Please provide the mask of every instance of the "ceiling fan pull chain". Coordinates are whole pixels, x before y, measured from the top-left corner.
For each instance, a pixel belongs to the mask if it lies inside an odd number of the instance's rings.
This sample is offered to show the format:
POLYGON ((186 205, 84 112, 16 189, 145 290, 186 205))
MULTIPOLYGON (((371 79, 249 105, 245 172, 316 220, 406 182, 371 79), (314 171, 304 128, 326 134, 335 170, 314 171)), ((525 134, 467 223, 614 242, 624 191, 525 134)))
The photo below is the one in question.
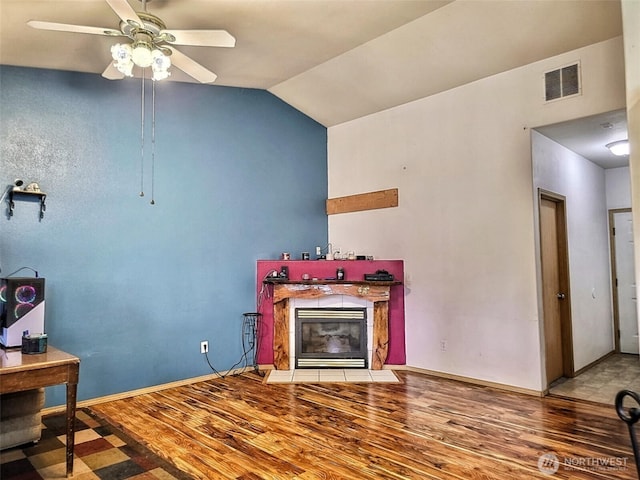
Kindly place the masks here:
POLYGON ((141 150, 140 173, 140 197, 144 197, 144 125, 145 97, 145 83, 144 68, 142 72, 141 89, 141 150))
POLYGON ((152 84, 152 118, 151 141, 151 199, 150 204, 155 206, 154 193, 154 188, 155 166, 155 95, 156 90, 155 87, 155 80, 152 84))

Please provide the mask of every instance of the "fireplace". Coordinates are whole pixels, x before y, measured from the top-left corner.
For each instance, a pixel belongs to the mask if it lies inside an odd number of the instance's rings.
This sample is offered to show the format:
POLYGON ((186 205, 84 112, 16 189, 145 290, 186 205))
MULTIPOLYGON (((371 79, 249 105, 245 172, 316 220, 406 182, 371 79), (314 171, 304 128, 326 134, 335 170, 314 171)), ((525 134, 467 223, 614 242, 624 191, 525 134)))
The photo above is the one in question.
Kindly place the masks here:
POLYGON ((343 305, 343 303, 350 303, 349 299, 358 302, 364 301, 367 308, 367 366, 373 370, 379 370, 383 368, 389 349, 389 314, 390 292, 392 287, 400 282, 381 282, 355 281, 349 282, 321 281, 264 280, 268 284, 272 284, 273 291, 269 301, 272 306, 272 313, 267 309, 265 325, 268 325, 268 316, 273 314, 273 360, 275 369, 282 370, 295 369, 295 308, 302 307, 316 308, 321 306, 326 307, 354 307, 362 308, 363 305, 343 305), (297 302, 308 302, 316 305, 302 305, 297 302), (330 301, 331 297, 335 297, 335 301, 330 301))
POLYGON ((295 368, 367 368, 367 308, 295 308, 295 368))

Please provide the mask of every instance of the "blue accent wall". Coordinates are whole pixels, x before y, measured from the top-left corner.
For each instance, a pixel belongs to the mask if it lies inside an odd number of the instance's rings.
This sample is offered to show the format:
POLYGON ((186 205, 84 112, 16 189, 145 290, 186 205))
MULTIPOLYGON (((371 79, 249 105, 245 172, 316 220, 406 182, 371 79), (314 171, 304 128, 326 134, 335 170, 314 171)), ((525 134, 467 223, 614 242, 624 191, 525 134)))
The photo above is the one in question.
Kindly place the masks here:
MULTIPOLYGON (((8 217, 5 200, 0 215, 0 277, 26 265, 35 268, 46 281, 46 328, 50 344, 81 357, 79 400, 88 399, 212 373, 199 349, 200 340, 209 340, 211 362, 219 371, 230 368, 242 357, 242 313, 255 310, 256 261, 288 251, 295 255, 327 243, 327 133, 325 128, 266 91, 168 82, 156 85, 154 205, 150 205, 151 193, 151 82, 146 89, 144 163, 141 167, 141 80, 108 81, 97 75, 2 66, 0 70, 0 189, 12 184, 16 178, 38 183, 47 196, 45 217, 39 221, 37 202, 17 201, 13 217, 8 217), (143 176, 145 197, 139 196, 143 176)), ((47 389, 47 406, 65 403, 63 386, 47 389)))

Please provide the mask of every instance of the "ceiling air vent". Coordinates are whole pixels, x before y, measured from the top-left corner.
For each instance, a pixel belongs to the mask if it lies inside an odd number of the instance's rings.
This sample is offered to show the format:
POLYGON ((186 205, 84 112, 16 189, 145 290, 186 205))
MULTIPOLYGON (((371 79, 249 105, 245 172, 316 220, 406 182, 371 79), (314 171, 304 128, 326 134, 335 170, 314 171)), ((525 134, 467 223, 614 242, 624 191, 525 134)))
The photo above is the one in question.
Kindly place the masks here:
POLYGON ((545 72, 544 76, 545 88, 545 101, 549 102, 555 100, 571 96, 577 95, 581 93, 580 76, 580 64, 579 62, 551 71, 545 72))

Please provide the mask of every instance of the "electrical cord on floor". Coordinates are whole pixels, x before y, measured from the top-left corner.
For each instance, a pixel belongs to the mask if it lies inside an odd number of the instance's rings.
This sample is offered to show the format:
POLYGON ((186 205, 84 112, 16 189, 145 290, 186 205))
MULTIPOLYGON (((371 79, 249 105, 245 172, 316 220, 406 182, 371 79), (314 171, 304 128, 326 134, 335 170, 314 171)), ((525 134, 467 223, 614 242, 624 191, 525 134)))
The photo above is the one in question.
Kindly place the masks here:
MULTIPOLYGON (((254 364, 256 360, 255 356, 259 350, 259 338, 260 334, 259 321, 259 316, 255 320, 255 325, 251 327, 254 329, 251 336, 247 330, 250 326, 244 321, 242 331, 242 343, 243 353, 240 359, 227 371, 231 372, 244 361, 244 366, 242 371, 237 374, 244 373, 249 366, 248 361, 249 354, 254 351, 254 364), (247 342, 249 343, 248 348, 245 342, 248 337, 253 339, 247 342)), ((270 293, 267 284, 263 283, 262 287, 257 297, 257 311, 261 311, 264 298, 270 298, 270 293)), ((225 378, 225 376, 218 372, 208 359, 208 351, 205 355, 206 360, 211 370, 221 378, 225 378)), ((273 276, 274 272, 276 275, 278 271, 273 269, 265 274, 263 280, 273 276)), ((256 365, 254 365, 255 370, 259 375, 264 376, 264 372, 260 372, 256 365)))
POLYGON ((245 321, 242 328, 242 343, 243 353, 239 361, 230 368, 230 371, 232 371, 237 367, 244 361, 244 366, 242 367, 243 371, 238 373, 244 373, 249 366, 248 362, 249 356, 255 348, 255 338, 251 339, 255 336, 255 330, 251 331, 250 329, 255 329, 255 326, 245 321), (246 339, 250 339, 246 341, 246 339))
MULTIPOLYGON (((241 369, 241 371, 231 375, 237 375, 245 372, 250 365, 248 364, 249 356, 252 352, 257 353, 257 339, 256 339, 258 328, 257 329, 258 321, 256 318, 255 325, 249 323, 245 321, 242 327, 242 343, 243 353, 239 360, 227 372, 233 372, 244 360, 244 365, 241 369)), ((209 366, 216 375, 221 378, 224 378, 228 375, 222 375, 210 362, 208 358, 208 352, 205 352, 205 357, 209 366)), ((265 375, 257 369, 257 366, 250 366, 255 369, 259 375, 265 375)))
POLYGON ((211 363, 208 357, 208 352, 205 352, 204 354, 207 362, 212 371, 220 378, 224 378, 224 375, 223 375, 215 369, 215 368, 211 363))
MULTIPOLYGON (((223 375, 213 366, 208 358, 208 353, 204 353, 205 357, 208 364, 211 369, 219 378, 223 379, 230 374, 223 375)), ((230 368, 227 372, 233 372, 236 367, 241 364, 245 358, 248 353, 244 352, 239 361, 230 368)), ((245 360, 245 365, 242 371, 232 374, 232 375, 238 375, 245 372, 248 366, 245 360)))

